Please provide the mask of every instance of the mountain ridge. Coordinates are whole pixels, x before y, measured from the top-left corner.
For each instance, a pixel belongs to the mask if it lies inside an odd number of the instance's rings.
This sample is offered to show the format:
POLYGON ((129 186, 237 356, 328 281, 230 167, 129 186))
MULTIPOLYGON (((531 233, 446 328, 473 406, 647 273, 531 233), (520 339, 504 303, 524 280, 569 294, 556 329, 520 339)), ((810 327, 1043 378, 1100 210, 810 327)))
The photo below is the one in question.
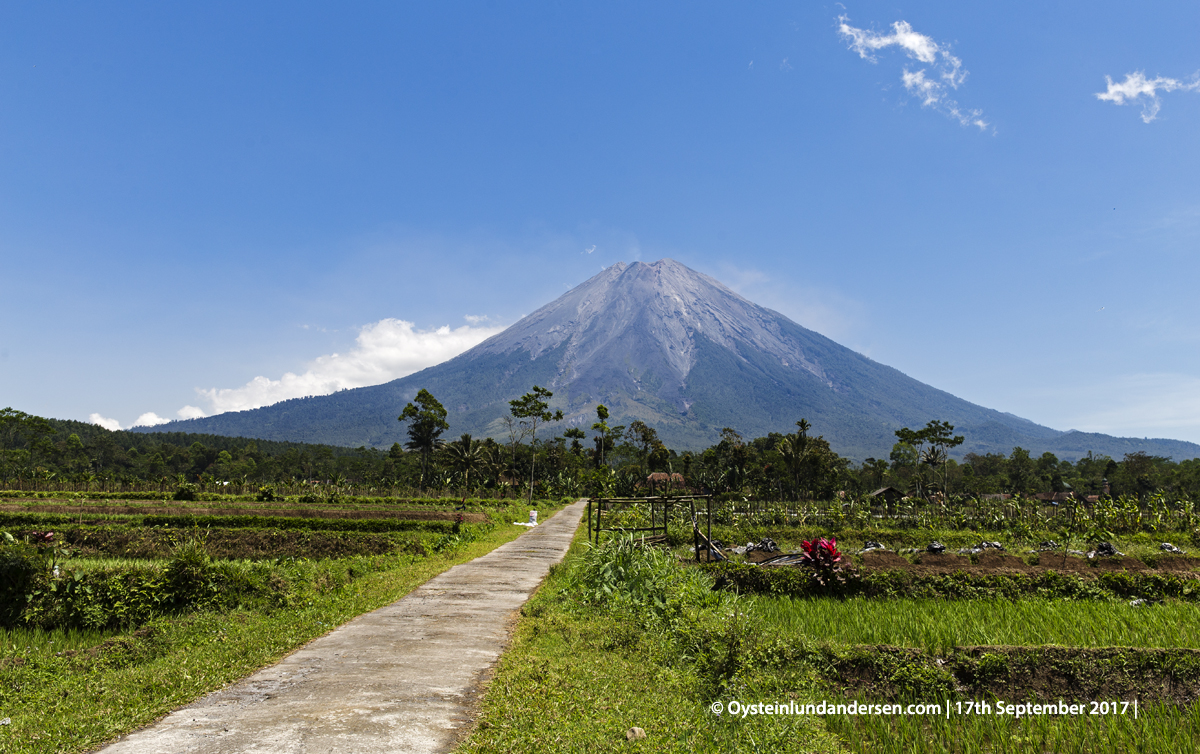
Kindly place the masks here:
POLYGON ((859 461, 868 456, 887 457, 899 426, 920 427, 932 419, 949 421, 968 439, 957 452, 1009 452, 1015 444, 1037 453, 1049 450, 1064 458, 1131 447, 1177 458, 1200 457, 1200 445, 1172 440, 1141 440, 1053 430, 1017 416, 970 403, 857 353, 731 291, 720 282, 670 259, 614 264, 490 338, 446 362, 384 384, 148 428, 143 430, 190 431, 357 446, 385 447, 406 437, 396 417, 421 387, 429 390, 447 407, 451 432, 502 437, 509 402, 538 384, 554 392, 553 407, 565 411, 563 426, 591 427, 597 402, 611 409, 610 426, 640 420, 655 428, 669 448, 698 450, 716 442, 723 427, 731 427, 748 437, 791 431, 802 416, 842 454, 859 461), (1080 451, 1069 449, 1090 442, 1096 446, 1080 451))

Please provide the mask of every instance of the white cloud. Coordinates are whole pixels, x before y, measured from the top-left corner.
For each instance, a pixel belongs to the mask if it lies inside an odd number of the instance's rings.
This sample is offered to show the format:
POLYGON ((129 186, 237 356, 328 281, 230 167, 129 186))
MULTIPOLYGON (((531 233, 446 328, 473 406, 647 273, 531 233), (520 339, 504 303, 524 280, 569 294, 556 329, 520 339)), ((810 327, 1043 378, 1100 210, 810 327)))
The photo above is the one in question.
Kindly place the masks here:
POLYGON ((140 426, 154 426, 167 423, 172 420, 158 416, 153 412, 147 412, 140 415, 131 426, 135 427, 140 426))
POLYGON ((199 407, 188 405, 186 405, 176 412, 178 417, 183 420, 202 418, 206 416, 206 413, 199 407))
POLYGON ((122 429, 118 420, 104 417, 98 413, 91 413, 89 416, 89 421, 111 431, 116 431, 122 429))
POLYGON ((1106 75, 1107 88, 1105 92, 1095 93, 1098 99, 1120 105, 1136 102, 1145 98, 1143 102, 1142 120, 1147 124, 1156 119, 1162 105, 1157 92, 1188 91, 1200 91, 1200 75, 1193 77, 1193 81, 1187 82, 1159 76, 1153 79, 1147 79, 1142 71, 1127 74, 1124 81, 1117 83, 1106 75))
POLYGON ((907 91, 921 100, 922 106, 938 110, 963 125, 973 125, 985 131, 989 125, 979 110, 963 110, 949 93, 964 84, 968 72, 962 66, 961 60, 949 52, 948 46, 939 44, 930 37, 916 32, 907 21, 894 21, 890 35, 849 26, 847 16, 843 15, 839 17, 839 35, 848 42, 850 49, 872 63, 878 62, 875 53, 890 47, 899 47, 909 58, 929 66, 914 71, 905 66, 900 77, 907 91))
POLYGON ((464 318, 470 325, 477 325, 490 319, 489 315, 465 315, 464 318))
MULTIPOLYGON (((224 389, 196 389, 214 413, 252 409, 292 398, 329 394, 342 389, 381 384, 445 361, 503 330, 499 327, 464 326, 454 329, 447 326, 429 330, 416 330, 413 323, 395 319, 387 319, 361 328, 355 347, 347 354, 333 354, 316 358, 303 374, 287 373, 276 381, 260 375, 241 387, 224 389)), ((182 418, 185 411, 198 412, 197 408, 188 406, 178 412, 182 418)))

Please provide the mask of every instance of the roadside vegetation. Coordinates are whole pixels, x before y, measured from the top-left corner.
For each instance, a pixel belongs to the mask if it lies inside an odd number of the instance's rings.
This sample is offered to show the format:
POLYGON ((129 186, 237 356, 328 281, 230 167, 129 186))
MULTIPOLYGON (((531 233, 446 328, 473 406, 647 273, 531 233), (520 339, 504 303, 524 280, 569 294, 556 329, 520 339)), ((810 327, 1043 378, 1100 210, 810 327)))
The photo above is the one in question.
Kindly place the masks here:
POLYGON ((78 751, 260 667, 352 616, 395 599, 438 571, 517 535, 510 523, 576 498, 659 497, 668 501, 666 535, 652 547, 621 534, 650 524, 650 509, 634 504, 609 512, 598 546, 579 541, 528 605, 485 697, 480 722, 462 751, 725 751, 747 749, 793 751, 1158 751, 1194 749, 1199 742, 1200 645, 1190 619, 1200 598, 1200 560, 1181 551, 1200 547, 1200 459, 1177 462, 1134 452, 1119 460, 1090 454, 1074 462, 1026 452, 950 457, 964 441, 946 421, 898 430, 889 458, 851 463, 801 419, 793 432, 749 439, 726 427, 716 445, 697 453, 668 450, 648 425, 612 426, 602 404, 591 427, 560 428, 549 391, 536 386, 512 406, 501 438, 445 437, 447 411, 424 389, 398 414, 410 440, 387 449, 352 449, 205 436, 123 433, 0 410, 0 528, 13 536, 0 545, 0 718, 0 751, 78 751), (730 715, 729 705, 833 703, 1118 702, 1138 700, 1138 715, 944 716, 730 715), (786 566, 758 565, 766 540, 795 558, 786 566), (694 522, 712 541, 695 551, 694 522), (696 518, 681 499, 700 495, 696 518))
MULTIPOLYGON (((441 571, 485 553, 525 531, 511 522, 529 517, 526 501, 495 501, 489 509, 476 505, 476 523, 460 523, 453 499, 441 506, 450 520, 415 521, 416 527, 389 533, 288 531, 288 518, 280 518, 274 530, 228 527, 148 527, 136 520, 90 528, 86 521, 70 525, 81 546, 54 530, 0 534, 0 717, 10 721, 0 728, 0 752, 81 752, 148 722, 201 695, 235 681, 360 614, 392 602, 441 571), (331 557, 304 554, 312 539, 331 534, 362 546, 361 537, 381 547, 348 547, 331 557), (259 553, 265 532, 293 551, 259 553), (223 558, 212 553, 223 549, 258 554, 223 558), (130 554, 129 542, 152 542, 130 554)), ((541 515, 552 515, 564 501, 534 500, 541 515)))
MULTIPOLYGON (((1178 515, 1170 527, 1149 531, 1143 522, 1133 533, 1110 540, 1125 555, 1066 554, 1063 532, 1073 535, 1071 547, 1092 548, 1085 530, 1048 511, 1037 526, 1014 527, 998 517, 990 528, 914 526, 910 516, 877 510, 873 518, 850 515, 841 501, 809 505, 728 501, 713 508, 713 536, 726 562, 711 562, 706 544, 697 563, 691 521, 677 510, 659 547, 617 532, 603 532, 599 545, 579 542, 525 609, 513 642, 487 692, 479 725, 460 751, 617 750, 721 752, 737 750, 918 752, 1101 751, 1192 751, 1200 740, 1200 641, 1193 625, 1200 592, 1200 560, 1160 550, 1159 539, 1191 535, 1178 515), (731 700, 743 704, 939 704, 938 715, 752 714, 735 718, 728 713, 731 700), (761 566, 734 549, 766 538, 804 559, 790 566, 761 566), (996 714, 1000 704, 1061 703, 1077 704, 1075 714, 996 714), (932 556, 927 546, 939 538, 947 553, 932 556), (634 726, 645 730, 646 739, 625 740, 634 726), (874 539, 886 549, 860 552, 874 539), (1003 546, 975 552, 982 540, 1003 546), (1038 551, 1056 537, 1053 552, 1038 551)), ((621 514, 625 527, 646 525, 647 509, 633 505, 621 514)))

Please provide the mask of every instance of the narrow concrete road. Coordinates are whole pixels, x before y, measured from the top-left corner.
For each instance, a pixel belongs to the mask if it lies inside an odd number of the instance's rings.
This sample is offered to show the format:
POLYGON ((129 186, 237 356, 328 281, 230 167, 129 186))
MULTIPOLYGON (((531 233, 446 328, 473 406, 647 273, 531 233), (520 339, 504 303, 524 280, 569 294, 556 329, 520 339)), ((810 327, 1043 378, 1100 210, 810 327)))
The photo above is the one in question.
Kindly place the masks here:
POLYGON ((122 738, 101 751, 110 754, 277 752, 288 754, 402 752, 443 752, 452 749, 471 720, 471 709, 486 671, 497 661, 508 639, 508 621, 544 579, 551 565, 561 562, 580 522, 585 504, 579 501, 493 552, 444 572, 395 603, 359 617, 239 683, 178 710, 152 726, 122 738))

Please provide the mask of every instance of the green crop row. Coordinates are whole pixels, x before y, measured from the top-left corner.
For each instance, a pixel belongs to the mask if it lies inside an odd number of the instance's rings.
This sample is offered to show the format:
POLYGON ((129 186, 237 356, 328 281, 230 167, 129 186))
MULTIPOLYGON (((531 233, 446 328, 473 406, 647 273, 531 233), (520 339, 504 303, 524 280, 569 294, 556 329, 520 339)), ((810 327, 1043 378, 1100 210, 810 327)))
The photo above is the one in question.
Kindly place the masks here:
POLYGON ((1200 634, 1194 630, 1196 606, 1176 601, 1132 606, 1126 601, 1075 601, 1042 599, 953 601, 922 599, 796 599, 785 597, 755 597, 750 600, 767 629, 783 637, 815 639, 846 644, 887 645, 916 648, 932 654, 948 652, 958 647, 989 645, 1035 646, 1048 644, 1077 647, 1147 647, 1200 649, 1200 634))
POLYGON ((42 528, 84 523, 100 524, 104 523, 134 526, 180 528, 234 528, 358 532, 391 532, 414 531, 444 532, 452 530, 454 521, 442 521, 385 519, 333 519, 253 515, 197 515, 106 514, 0 513, 0 527, 13 528, 42 528))

